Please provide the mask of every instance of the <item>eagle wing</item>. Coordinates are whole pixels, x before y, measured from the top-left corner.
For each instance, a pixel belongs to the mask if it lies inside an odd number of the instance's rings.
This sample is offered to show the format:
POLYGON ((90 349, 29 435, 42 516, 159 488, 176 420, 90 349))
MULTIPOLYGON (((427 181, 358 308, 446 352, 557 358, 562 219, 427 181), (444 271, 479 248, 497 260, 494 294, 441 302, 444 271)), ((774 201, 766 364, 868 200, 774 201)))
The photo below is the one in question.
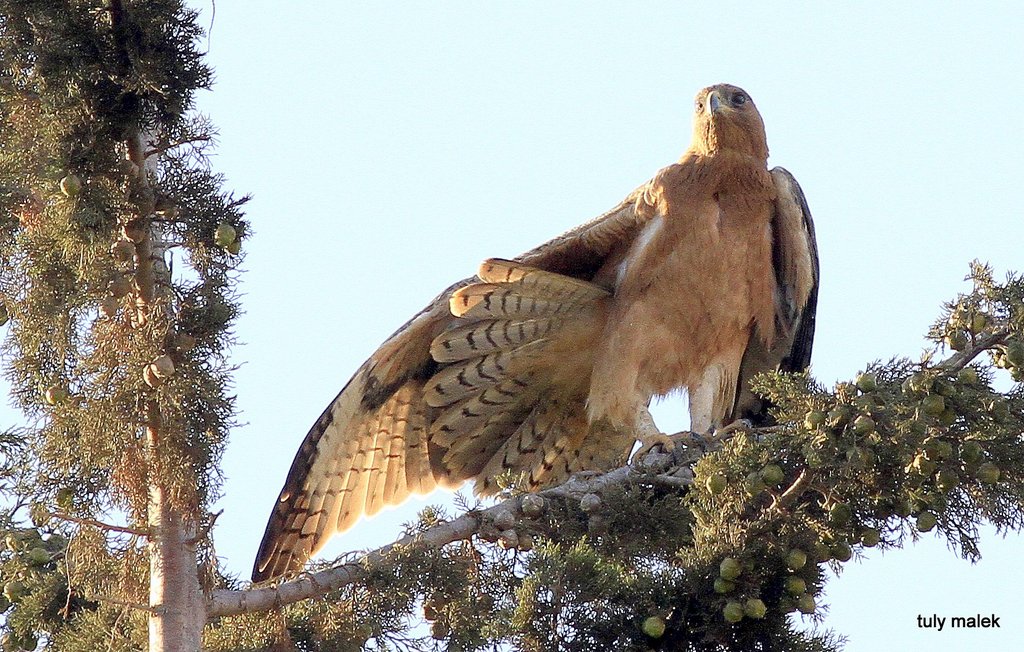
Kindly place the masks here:
MULTIPOLYGON (((543 306, 567 306, 566 297, 577 297, 580 314, 586 316, 586 307, 608 292, 599 286, 574 287, 564 277, 589 281, 610 256, 621 255, 654 211, 656 186, 650 182, 637 189, 612 210, 516 258, 522 268, 496 266, 528 278, 516 284, 534 299, 530 309, 480 312, 476 324, 460 329, 449 299, 477 279, 465 279, 448 288, 383 343, 359 369, 312 426, 296 454, 266 528, 254 565, 253 580, 259 582, 298 570, 336 533, 350 528, 362 515, 376 514, 383 506, 401 503, 411 494, 425 494, 439 485, 456 485, 503 462, 529 472, 534 483, 558 479, 553 467, 560 460, 562 475, 599 459, 558 460, 573 448, 564 435, 582 425, 548 399, 535 406, 496 404, 490 397, 506 400, 508 386, 519 392, 524 372, 505 367, 509 359, 534 359, 548 337, 539 329, 566 328, 564 315, 545 314, 543 306), (461 357, 438 354, 437 338, 450 331, 473 344, 473 332, 485 330, 489 340, 495 323, 504 326, 503 341, 485 352, 475 346, 461 357), (454 414, 463 421, 470 407, 489 419, 470 438, 458 430, 446 433, 446 415, 454 414), (478 433, 492 433, 499 428, 507 442, 500 450, 486 443, 483 457, 470 447, 478 433), (459 414, 440 396, 452 382, 464 390, 470 382, 476 394, 454 404, 459 414), (443 439, 448 451, 439 448, 434 439, 443 439), (548 277, 530 271, 551 272, 548 277), (475 455, 481 463, 466 461, 475 455)), ((590 454, 612 455, 615 451, 590 454)))
POLYGON ((750 380, 759 373, 770 371, 800 372, 806 370, 810 362, 814 333, 820 272, 817 246, 813 221, 805 196, 793 175, 782 167, 775 167, 770 172, 776 191, 772 220, 773 249, 772 256, 776 282, 776 307, 774 344, 769 347, 763 334, 755 331, 751 337, 741 363, 735 400, 729 421, 737 419, 747 419, 755 425, 772 424, 768 403, 750 390, 750 380))

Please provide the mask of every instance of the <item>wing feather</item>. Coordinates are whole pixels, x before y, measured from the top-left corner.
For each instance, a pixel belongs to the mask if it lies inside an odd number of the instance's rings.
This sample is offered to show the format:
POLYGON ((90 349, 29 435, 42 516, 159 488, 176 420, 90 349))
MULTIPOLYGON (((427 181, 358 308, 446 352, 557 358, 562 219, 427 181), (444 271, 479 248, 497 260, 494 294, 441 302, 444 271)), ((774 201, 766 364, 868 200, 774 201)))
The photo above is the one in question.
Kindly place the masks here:
MULTIPOLYGON (((610 257, 624 250, 653 213, 658 198, 652 181, 630 194, 621 204, 591 221, 569 231, 511 261, 489 260, 481 267, 479 279, 466 279, 451 286, 385 341, 342 390, 308 432, 291 465, 286 481, 271 515, 254 566, 253 581, 262 581, 301 569, 307 559, 321 549, 331 535, 351 527, 361 515, 374 513, 384 506, 401 502, 412 493, 424 493, 456 479, 444 465, 445 450, 432 444, 430 432, 443 400, 425 398, 424 385, 446 366, 463 362, 472 349, 472 342, 457 344, 463 348, 447 357, 439 352, 446 344, 435 339, 448 330, 450 344, 487 325, 478 320, 464 330, 449 308, 453 293, 472 304, 458 312, 471 320, 480 316, 502 323, 507 344, 474 353, 478 356, 520 349, 562 324, 543 322, 563 313, 568 304, 582 305, 607 292, 588 282, 610 257), (517 286, 511 294, 506 293, 508 283, 517 286), (502 308, 479 307, 483 301, 502 308), (437 356, 431 356, 432 342, 437 356)), ((491 394, 464 394, 459 401, 476 400, 489 412, 477 431, 485 436, 488 457, 471 465, 458 453, 452 453, 463 469, 482 466, 495 455, 495 444, 487 434, 514 431, 530 413, 523 402, 508 401, 508 416, 490 404, 504 399, 491 394)), ((545 432, 558 430, 550 416, 541 423, 545 432)))
POLYGON ((756 374, 768 371, 802 372, 809 367, 814 335, 818 288, 820 276, 818 254, 813 220, 803 192, 793 176, 785 168, 777 167, 770 170, 776 192, 772 223, 773 239, 773 263, 777 286, 774 345, 769 348, 759 332, 752 333, 741 363, 732 411, 727 420, 745 418, 757 425, 772 423, 768 403, 750 391, 749 383, 756 374))
POLYGON ((660 196, 660 185, 655 183, 655 178, 636 189, 619 205, 594 219, 571 230, 517 257, 515 261, 544 270, 590 281, 609 256, 628 245, 647 222, 655 216, 660 196))
POLYGON ((783 168, 777 167, 771 171, 778 194, 776 210, 779 238, 780 261, 776 263, 776 273, 782 280, 782 284, 789 292, 793 307, 787 329, 793 332, 791 349, 779 364, 782 371, 797 372, 805 370, 810 363, 815 328, 817 300, 820 276, 819 257, 813 220, 804 193, 792 174, 783 168))

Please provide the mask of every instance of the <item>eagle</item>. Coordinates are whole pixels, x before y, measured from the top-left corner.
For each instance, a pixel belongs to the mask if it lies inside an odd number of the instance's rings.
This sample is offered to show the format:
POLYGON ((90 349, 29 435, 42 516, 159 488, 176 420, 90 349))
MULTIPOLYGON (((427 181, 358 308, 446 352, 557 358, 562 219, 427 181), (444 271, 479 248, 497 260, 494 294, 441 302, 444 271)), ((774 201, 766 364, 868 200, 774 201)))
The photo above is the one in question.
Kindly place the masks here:
POLYGON ((702 89, 696 97, 691 145, 677 162, 665 167, 612 210, 512 260, 486 259, 476 277, 453 284, 384 342, 358 370, 312 426, 296 454, 265 531, 251 578, 257 583, 295 572, 335 533, 349 529, 360 517, 441 486, 454 487, 472 479, 479 494, 495 493, 495 478, 511 470, 531 489, 557 485, 576 472, 608 470, 625 463, 638 440, 646 446, 665 440, 647 409, 652 398, 685 389, 694 433, 705 433, 743 419, 759 426, 771 420, 767 405, 749 387, 750 378, 766 370, 803 371, 810 362, 820 270, 812 218, 800 186, 785 168, 767 168, 768 149, 763 121, 749 94, 734 85, 720 84, 702 89))

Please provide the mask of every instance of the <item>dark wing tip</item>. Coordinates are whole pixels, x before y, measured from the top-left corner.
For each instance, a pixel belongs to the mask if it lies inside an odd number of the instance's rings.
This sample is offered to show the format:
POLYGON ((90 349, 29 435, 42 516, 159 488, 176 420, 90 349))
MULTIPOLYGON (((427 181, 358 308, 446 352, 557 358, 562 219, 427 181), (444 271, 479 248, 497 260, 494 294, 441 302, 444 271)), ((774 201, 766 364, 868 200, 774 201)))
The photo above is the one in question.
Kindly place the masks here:
POLYGON ((790 372, 801 372, 807 369, 810 363, 816 324, 817 301, 820 281, 820 268, 819 255, 813 218, 804 193, 800 185, 792 174, 785 168, 778 166, 770 171, 783 176, 801 213, 803 227, 805 231, 812 264, 813 284, 802 312, 790 354, 783 359, 780 365, 780 370, 790 372))
POLYGON ((293 552, 285 551, 277 547, 264 551, 262 547, 256 558, 251 577, 253 583, 260 583, 273 580, 283 576, 291 575, 303 569, 308 558, 301 556, 296 556, 293 552))
POLYGON ((285 494, 291 492, 291 487, 287 484, 269 520, 255 560, 252 575, 252 582, 264 582, 301 569, 310 555, 303 554, 302 537, 296 538, 300 545, 289 545, 289 537, 285 536, 286 532, 301 530, 306 518, 301 510, 294 508, 290 500, 284 499, 285 494))
POLYGON ((303 549, 303 537, 299 536, 289 546, 291 537, 285 536, 289 532, 300 532, 308 516, 305 509, 298 504, 305 498, 304 487, 316 457, 319 453, 318 444, 333 421, 332 408, 340 396, 350 385, 351 381, 328 406, 310 429, 294 457, 282 489, 279 494, 267 523, 254 565, 252 576, 254 582, 266 581, 302 569, 310 554, 303 549))
POLYGON ((251 579, 253 583, 260 583, 272 580, 285 573, 277 569, 280 565, 279 561, 278 551, 268 546, 265 550, 268 541, 265 537, 256 558, 252 572, 251 579))

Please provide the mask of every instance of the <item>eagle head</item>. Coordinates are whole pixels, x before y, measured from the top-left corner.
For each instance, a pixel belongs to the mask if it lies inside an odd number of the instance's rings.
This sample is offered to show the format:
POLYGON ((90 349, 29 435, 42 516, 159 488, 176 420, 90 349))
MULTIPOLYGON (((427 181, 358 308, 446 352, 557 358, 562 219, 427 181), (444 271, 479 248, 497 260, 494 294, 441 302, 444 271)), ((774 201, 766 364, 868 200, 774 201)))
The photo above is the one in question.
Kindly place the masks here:
POLYGON ((767 160, 768 150, 763 121, 750 96, 741 88, 726 83, 703 88, 696 96, 692 150, 702 155, 712 155, 726 150, 767 160))

